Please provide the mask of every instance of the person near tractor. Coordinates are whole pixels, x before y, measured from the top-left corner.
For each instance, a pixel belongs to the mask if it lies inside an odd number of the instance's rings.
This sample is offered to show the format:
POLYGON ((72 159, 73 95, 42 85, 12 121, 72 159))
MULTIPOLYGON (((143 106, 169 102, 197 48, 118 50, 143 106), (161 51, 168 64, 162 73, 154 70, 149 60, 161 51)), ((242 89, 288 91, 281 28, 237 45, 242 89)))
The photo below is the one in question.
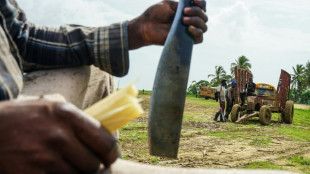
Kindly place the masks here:
POLYGON ((233 105, 237 102, 238 98, 237 92, 236 81, 232 81, 231 86, 232 87, 230 87, 225 91, 226 105, 225 117, 224 117, 227 122, 229 119, 229 115, 232 109, 233 105))
POLYGON ((248 82, 246 83, 244 88, 244 92, 241 92, 240 95, 241 101, 241 105, 244 105, 245 101, 245 98, 248 96, 256 96, 255 92, 256 86, 257 85, 253 82, 253 78, 251 77, 250 77, 248 82))
POLYGON ((246 83, 245 87, 246 95, 249 96, 255 96, 256 94, 255 93, 256 85, 253 81, 253 78, 251 77, 250 76, 249 81, 250 82, 246 83))
POLYGON ((224 114, 225 108, 225 98, 226 82, 227 80, 222 78, 221 83, 217 88, 217 92, 216 90, 215 97, 216 99, 219 103, 220 107, 219 111, 215 114, 214 121, 218 121, 218 117, 220 116, 220 120, 221 122, 225 122, 224 114))
MULTIPOLYGON (((15 0, 0 0, 0 104, 0 173, 12 174, 21 173, 97 173, 99 166, 103 165, 107 168, 117 159, 118 155, 115 138, 96 120, 84 114, 81 109, 67 103, 54 102, 42 99, 34 100, 15 100, 26 86, 23 81, 25 75, 31 71, 92 65, 96 66, 112 75, 123 76, 127 74, 129 66, 129 51, 144 46, 156 44, 163 46, 175 15, 178 3, 174 1, 165 0, 148 8, 142 15, 130 21, 103 27, 86 27, 74 25, 66 25, 59 28, 52 28, 35 25, 27 21, 25 13, 20 9, 15 0)), ((195 5, 183 9, 183 23, 188 26, 189 33, 193 36, 195 44, 203 41, 203 33, 207 31, 205 8, 206 2, 202 0, 194 0, 195 5)), ((59 82, 62 88, 69 88, 72 84, 64 80, 59 82)), ((89 84, 80 82, 77 86, 86 89, 89 84)), ((44 84, 31 84, 36 87, 44 84)), ((98 91, 95 95, 101 95, 98 91)), ((75 93, 77 97, 81 93, 75 93)))

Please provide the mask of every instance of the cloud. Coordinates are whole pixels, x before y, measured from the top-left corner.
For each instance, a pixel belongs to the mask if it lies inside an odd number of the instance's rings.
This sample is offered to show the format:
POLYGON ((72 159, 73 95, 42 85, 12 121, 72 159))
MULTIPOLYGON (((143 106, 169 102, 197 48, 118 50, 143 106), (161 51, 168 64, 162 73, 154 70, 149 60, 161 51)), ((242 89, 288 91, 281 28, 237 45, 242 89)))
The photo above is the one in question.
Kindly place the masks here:
POLYGON ((43 25, 52 26, 58 26, 62 24, 80 24, 90 26, 107 25, 116 22, 127 20, 133 18, 132 14, 125 13, 121 11, 113 6, 109 5, 106 1, 98 0, 46 0, 42 1, 36 0, 18 0, 20 7, 25 10, 27 15, 29 19, 35 23, 43 25))
POLYGON ((196 69, 191 71, 190 81, 197 80, 206 79, 207 75, 214 73, 214 69, 215 65, 222 65, 228 72, 231 63, 235 61, 239 56, 244 55, 248 57, 253 66, 252 70, 257 81, 269 83, 276 85, 281 68, 291 73, 292 66, 299 64, 305 64, 307 60, 310 60, 309 56, 310 38, 310 15, 305 7, 309 6, 309 2, 303 1, 304 3, 299 4, 295 2, 285 1, 252 1, 248 0, 230 1, 229 0, 215 1, 210 0, 208 4, 208 12, 209 18, 208 27, 209 29, 206 35, 206 42, 196 47, 193 56, 192 69, 196 69))
MULTIPOLYGON (((239 56, 244 55, 248 57, 253 66, 252 70, 256 80, 273 84, 276 84, 281 69, 285 69, 291 73, 292 66, 299 64, 305 64, 310 58, 310 32, 310 15, 309 11, 310 1, 306 0, 290 1, 292 0, 262 0, 258 1, 248 0, 208 0, 207 8, 209 20, 208 25, 208 31, 205 35, 205 42, 194 47, 190 76, 189 81, 207 79, 207 74, 213 74, 215 65, 222 65, 228 72, 231 63, 235 61, 239 56)), ((161 1, 158 0, 59 0, 17 0, 27 13, 29 19, 38 24, 43 24, 49 26, 57 26, 61 24, 75 23, 90 26, 107 25, 118 21, 129 20, 139 15, 146 9, 153 4, 161 1)), ((162 47, 157 47, 151 46, 130 52, 131 66, 128 76, 121 79, 122 87, 135 79, 141 78, 138 88, 151 89, 155 75, 156 67, 161 53, 162 47)))
MULTIPOLYGON (((295 27, 289 23, 285 19, 291 17, 295 19, 297 18, 291 16, 294 12, 284 13, 289 10, 285 9, 287 5, 283 7, 279 3, 270 5, 266 2, 261 9, 262 3, 258 4, 255 6, 247 4, 243 1, 237 1, 232 6, 225 8, 221 8, 218 13, 213 16, 210 20, 215 22, 210 22, 209 33, 211 42, 221 45, 232 47, 242 47, 248 49, 254 49, 263 51, 273 49, 276 51, 285 51, 289 50, 296 51, 301 51, 308 50, 309 45, 304 43, 309 42, 310 34, 305 30, 300 27, 295 27), (287 27, 276 24, 281 22, 285 20, 287 27), (270 16, 260 15, 265 13, 267 10, 270 16), (252 9, 260 9, 260 11, 256 12, 252 9), (272 10, 272 16, 270 13, 272 10), (268 21, 272 18, 272 21, 268 21)), ((299 13, 303 16, 304 12, 300 9, 299 13)), ((291 24, 295 22, 290 19, 291 24)), ((310 27, 309 23, 304 25, 310 27)))

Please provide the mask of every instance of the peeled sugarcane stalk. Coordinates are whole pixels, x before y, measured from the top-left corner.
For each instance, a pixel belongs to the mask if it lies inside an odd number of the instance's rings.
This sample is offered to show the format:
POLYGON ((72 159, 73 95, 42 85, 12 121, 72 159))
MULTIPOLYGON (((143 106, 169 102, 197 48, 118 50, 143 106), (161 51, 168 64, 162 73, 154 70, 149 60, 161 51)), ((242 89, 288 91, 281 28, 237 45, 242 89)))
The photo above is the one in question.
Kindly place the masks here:
POLYGON ((87 114, 94 117, 96 119, 108 130, 112 133, 126 124, 132 120, 140 116, 143 112, 142 106, 138 103, 141 101, 137 98, 138 92, 133 83, 116 92, 103 99, 83 111, 87 114))

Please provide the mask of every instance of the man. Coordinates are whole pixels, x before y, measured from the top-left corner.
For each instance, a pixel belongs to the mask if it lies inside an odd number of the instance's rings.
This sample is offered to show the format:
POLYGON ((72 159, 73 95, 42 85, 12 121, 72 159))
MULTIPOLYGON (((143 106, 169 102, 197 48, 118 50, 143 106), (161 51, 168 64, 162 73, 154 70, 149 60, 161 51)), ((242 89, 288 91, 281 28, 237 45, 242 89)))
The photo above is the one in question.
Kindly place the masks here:
POLYGON ((245 89, 247 96, 255 96, 256 94, 255 93, 256 85, 253 81, 253 78, 251 77, 250 76, 249 81, 247 84, 246 82, 245 89))
POLYGON ((228 118, 234 104, 237 102, 238 98, 237 94, 236 81, 232 81, 231 86, 230 88, 229 88, 225 91, 226 105, 225 119, 226 121, 230 119, 228 118))
POLYGON ((226 79, 222 79, 221 81, 221 85, 217 87, 216 95, 220 105, 220 107, 219 111, 215 114, 214 121, 217 121, 219 116, 220 116, 220 120, 221 122, 225 122, 224 116, 225 104, 225 95, 226 79))
POLYGON ((240 95, 241 101, 241 105, 244 105, 245 101, 245 98, 248 96, 253 96, 257 95, 255 93, 256 85, 253 81, 253 79, 254 78, 250 77, 248 82, 246 84, 244 90, 244 92, 241 92, 240 95))
MULTIPOLYGON (((154 5, 148 9, 140 16, 130 21, 103 27, 92 28, 73 25, 69 25, 58 28, 39 27, 27 21, 25 15, 14 0, 0 0, 0 99, 4 100, 0 104, 0 173, 96 173, 101 163, 107 168, 115 161, 118 155, 115 140, 97 121, 89 117, 72 105, 43 100, 19 101, 14 100, 23 88, 23 73, 35 70, 80 66, 92 64, 109 73, 116 76, 123 76, 127 74, 129 66, 128 50, 135 49, 152 44, 163 45, 174 17, 177 6, 177 2, 166 0, 154 5)), ((196 44, 203 41, 203 34, 207 29, 207 17, 203 11, 205 7, 205 1, 195 0, 196 6, 192 6, 183 10, 184 17, 183 21, 192 35, 196 44)))

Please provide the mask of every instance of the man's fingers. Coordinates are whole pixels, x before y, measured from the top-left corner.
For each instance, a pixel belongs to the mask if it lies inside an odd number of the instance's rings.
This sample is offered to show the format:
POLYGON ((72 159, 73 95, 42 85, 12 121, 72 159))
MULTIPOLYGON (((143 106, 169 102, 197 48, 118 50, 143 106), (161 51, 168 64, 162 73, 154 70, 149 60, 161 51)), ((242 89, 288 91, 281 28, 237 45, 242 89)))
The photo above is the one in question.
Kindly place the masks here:
POLYGON ((204 0, 194 0, 194 3, 198 6, 204 11, 206 12, 206 1, 204 0))
POLYGON ((98 126, 99 122, 95 120, 91 117, 87 115, 72 105, 64 105, 59 109, 58 114, 62 116, 62 118, 71 123, 75 134, 79 139, 82 142, 92 151, 99 157, 105 166, 105 167, 109 167, 117 158, 119 154, 115 138, 105 129, 99 125, 98 126))
POLYGON ((201 18, 205 23, 208 21, 208 18, 206 14, 198 7, 192 6, 194 7, 190 7, 184 8, 183 12, 185 16, 197 16, 201 18))
POLYGON ((93 130, 89 130, 92 128, 81 128, 78 124, 75 130, 77 131, 75 131, 78 136, 83 143, 84 143, 99 156, 102 162, 107 168, 118 158, 119 154, 116 141, 114 137, 105 129, 102 127, 98 129, 93 130))
MULTIPOLYGON (((47 164, 47 165, 42 167, 43 171, 37 173, 55 173, 55 174, 60 172, 61 170, 61 173, 76 174, 82 173, 78 170, 78 169, 68 163, 68 162, 61 158, 58 159, 58 160, 53 163, 58 165, 55 165, 51 166, 51 164, 47 164), (45 170, 46 169, 48 170, 45 170)), ((35 173, 37 172, 32 172, 35 173)))
POLYGON ((190 27, 188 28, 190 32, 194 37, 194 41, 195 45, 197 43, 201 43, 203 40, 203 30, 199 28, 197 28, 191 25, 192 26, 188 26, 190 27))
POLYGON ((206 32, 207 31, 207 27, 203 21, 202 20, 202 19, 196 16, 192 17, 184 17, 183 22, 186 25, 192 25, 196 27, 196 28, 200 28, 203 32, 206 32))
POLYGON ((97 172, 101 163, 100 159, 89 149, 83 143, 78 140, 72 134, 72 136, 69 140, 70 142, 65 143, 61 148, 61 152, 65 159, 72 165, 84 173, 93 173, 97 172))
MULTIPOLYGON (((49 149, 42 149, 42 152, 38 153, 33 153, 31 157, 28 157, 28 164, 24 164, 25 168, 23 172, 30 173, 64 173, 77 174, 81 172, 76 168, 76 167, 72 165, 57 152, 52 151, 49 149), (29 168, 33 168, 33 170, 29 170, 29 168)), ((23 163, 20 163, 19 166, 23 166, 23 163)), ((24 162, 23 160, 20 162, 24 162)))

